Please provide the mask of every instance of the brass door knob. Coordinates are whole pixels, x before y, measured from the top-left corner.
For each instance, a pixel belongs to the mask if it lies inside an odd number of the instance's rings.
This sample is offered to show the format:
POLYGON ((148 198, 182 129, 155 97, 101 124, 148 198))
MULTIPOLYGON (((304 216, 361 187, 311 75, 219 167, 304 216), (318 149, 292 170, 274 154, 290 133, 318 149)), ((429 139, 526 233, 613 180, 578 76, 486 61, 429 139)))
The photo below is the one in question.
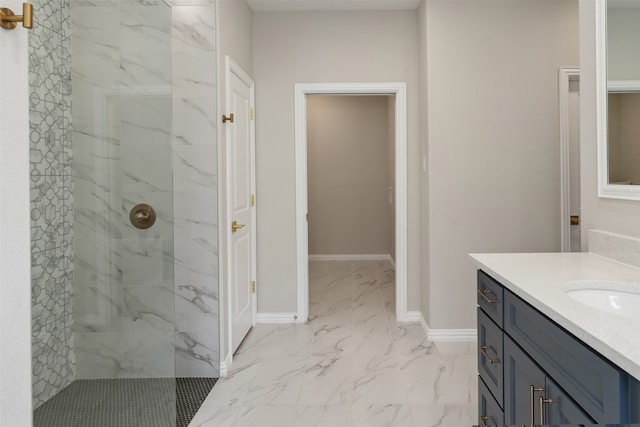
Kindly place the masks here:
POLYGON ((239 224, 234 220, 232 223, 231 227, 232 233, 234 233, 238 230, 246 226, 244 225, 246 224, 239 224))
POLYGON ((570 218, 570 224, 573 225, 579 225, 580 223, 580 217, 577 215, 571 215, 570 218))
POLYGON ((138 204, 133 207, 130 212, 130 220, 133 226, 139 229, 147 229, 154 225, 156 218, 156 214, 154 210, 150 205, 146 204, 138 204))

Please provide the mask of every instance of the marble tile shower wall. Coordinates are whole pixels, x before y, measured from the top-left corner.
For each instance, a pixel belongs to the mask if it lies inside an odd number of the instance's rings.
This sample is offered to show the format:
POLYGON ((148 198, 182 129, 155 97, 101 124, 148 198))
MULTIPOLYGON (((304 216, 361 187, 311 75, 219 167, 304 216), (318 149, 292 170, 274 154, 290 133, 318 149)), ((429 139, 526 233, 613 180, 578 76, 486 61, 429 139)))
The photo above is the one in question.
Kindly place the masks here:
POLYGON ((66 0, 42 1, 35 0, 34 28, 29 32, 30 131, 32 278, 32 355, 33 405, 35 409, 69 384, 75 377, 72 324, 72 279, 73 271, 72 256, 73 224, 71 162, 71 96, 69 4, 66 0))
POLYGON ((186 6, 172 4, 170 9, 160 0, 76 0, 72 3, 73 89, 76 151, 74 159, 75 207, 76 216, 74 306, 78 378, 218 376, 217 204, 215 108, 214 3, 209 2, 186 6), (128 212, 135 203, 149 203, 159 215, 156 224, 148 230, 137 230, 130 225, 128 212))
POLYGON ((172 0, 173 105, 173 143, 175 239, 174 252, 175 259, 176 373, 177 377, 219 377, 219 347, 217 182, 216 78, 215 35, 215 0, 172 0))
POLYGON ((75 155, 74 160, 75 232, 74 321, 77 378, 174 377, 173 350, 174 319, 173 300, 173 231, 171 161, 171 96, 170 9, 160 1, 91 1, 73 0, 71 5, 73 64, 72 70, 75 155), (138 202, 153 205, 158 217, 154 226, 146 230, 135 229, 129 221, 129 212, 138 202))

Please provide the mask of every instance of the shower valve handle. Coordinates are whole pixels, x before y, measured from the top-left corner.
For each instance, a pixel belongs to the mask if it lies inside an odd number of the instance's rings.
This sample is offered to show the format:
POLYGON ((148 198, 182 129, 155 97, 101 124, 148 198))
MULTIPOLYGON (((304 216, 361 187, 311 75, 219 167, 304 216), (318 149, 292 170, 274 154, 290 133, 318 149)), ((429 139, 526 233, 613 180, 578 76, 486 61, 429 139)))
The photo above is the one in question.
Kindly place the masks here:
POLYGON ((131 209, 130 214, 130 220, 133 226, 139 229, 145 229, 149 228, 155 224, 156 218, 156 214, 154 210, 150 205, 146 204, 138 204, 131 209))

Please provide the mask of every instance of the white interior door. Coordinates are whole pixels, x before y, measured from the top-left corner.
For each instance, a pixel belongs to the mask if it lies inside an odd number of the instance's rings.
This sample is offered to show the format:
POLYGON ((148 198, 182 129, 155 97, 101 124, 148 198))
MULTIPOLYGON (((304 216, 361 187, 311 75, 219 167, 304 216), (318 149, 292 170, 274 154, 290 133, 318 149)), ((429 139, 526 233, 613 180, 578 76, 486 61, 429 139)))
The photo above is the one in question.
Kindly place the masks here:
POLYGON ((255 221, 254 196, 255 180, 254 166, 253 81, 236 66, 229 66, 227 70, 227 99, 228 115, 233 114, 233 120, 227 123, 227 149, 229 221, 228 225, 230 254, 229 259, 231 335, 232 354, 236 350, 255 322, 255 221))

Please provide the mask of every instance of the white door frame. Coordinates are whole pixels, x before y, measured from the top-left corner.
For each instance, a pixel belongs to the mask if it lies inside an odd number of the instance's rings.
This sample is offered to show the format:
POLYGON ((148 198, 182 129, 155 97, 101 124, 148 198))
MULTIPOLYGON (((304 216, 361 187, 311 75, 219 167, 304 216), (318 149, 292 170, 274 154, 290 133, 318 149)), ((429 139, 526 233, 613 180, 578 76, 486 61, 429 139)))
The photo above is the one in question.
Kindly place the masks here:
POLYGON ((306 322, 309 315, 308 252, 308 225, 307 221, 308 205, 307 170, 307 95, 395 95, 395 167, 396 221, 395 225, 396 237, 396 313, 398 321, 408 321, 407 302, 407 254, 408 250, 407 219, 407 118, 406 82, 389 82, 387 83, 305 83, 295 84, 295 150, 296 172, 296 231, 297 265, 297 302, 298 322, 306 322))
MULTIPOLYGON (((226 315, 220 318, 220 331, 222 336, 220 349, 221 363, 221 376, 225 376, 232 363, 232 334, 231 285, 229 274, 231 267, 232 234, 230 225, 232 216, 231 188, 232 182, 230 175, 231 167, 230 132, 226 132, 225 169, 225 178, 224 219, 225 223, 219 225, 220 233, 226 233, 226 243, 224 247, 226 278, 221 284, 219 294, 220 302, 226 309, 226 315), (224 342, 229 344, 229 348, 225 348, 224 342)), ((226 99, 225 104, 226 114, 232 113, 232 97, 230 96, 231 74, 234 74, 250 87, 250 108, 255 109, 255 84, 253 80, 234 59, 227 55, 225 59, 225 81, 226 99)), ((250 133, 251 165, 252 172, 251 187, 251 193, 255 195, 256 183, 255 150, 255 120, 250 119, 249 129, 250 133)), ((253 225, 251 238, 252 242, 252 270, 251 274, 252 280, 256 281, 256 237, 257 233, 256 210, 254 205, 251 215, 253 225)), ((252 295, 252 303, 253 307, 252 320, 253 325, 256 326, 257 298, 257 290, 252 295)))
POLYGON ((560 139, 561 194, 560 224, 561 226, 561 252, 571 252, 571 226, 569 222, 569 218, 571 214, 570 207, 570 141, 569 118, 569 85, 571 80, 579 79, 580 73, 579 68, 560 68, 558 73, 559 87, 559 117, 560 139))

